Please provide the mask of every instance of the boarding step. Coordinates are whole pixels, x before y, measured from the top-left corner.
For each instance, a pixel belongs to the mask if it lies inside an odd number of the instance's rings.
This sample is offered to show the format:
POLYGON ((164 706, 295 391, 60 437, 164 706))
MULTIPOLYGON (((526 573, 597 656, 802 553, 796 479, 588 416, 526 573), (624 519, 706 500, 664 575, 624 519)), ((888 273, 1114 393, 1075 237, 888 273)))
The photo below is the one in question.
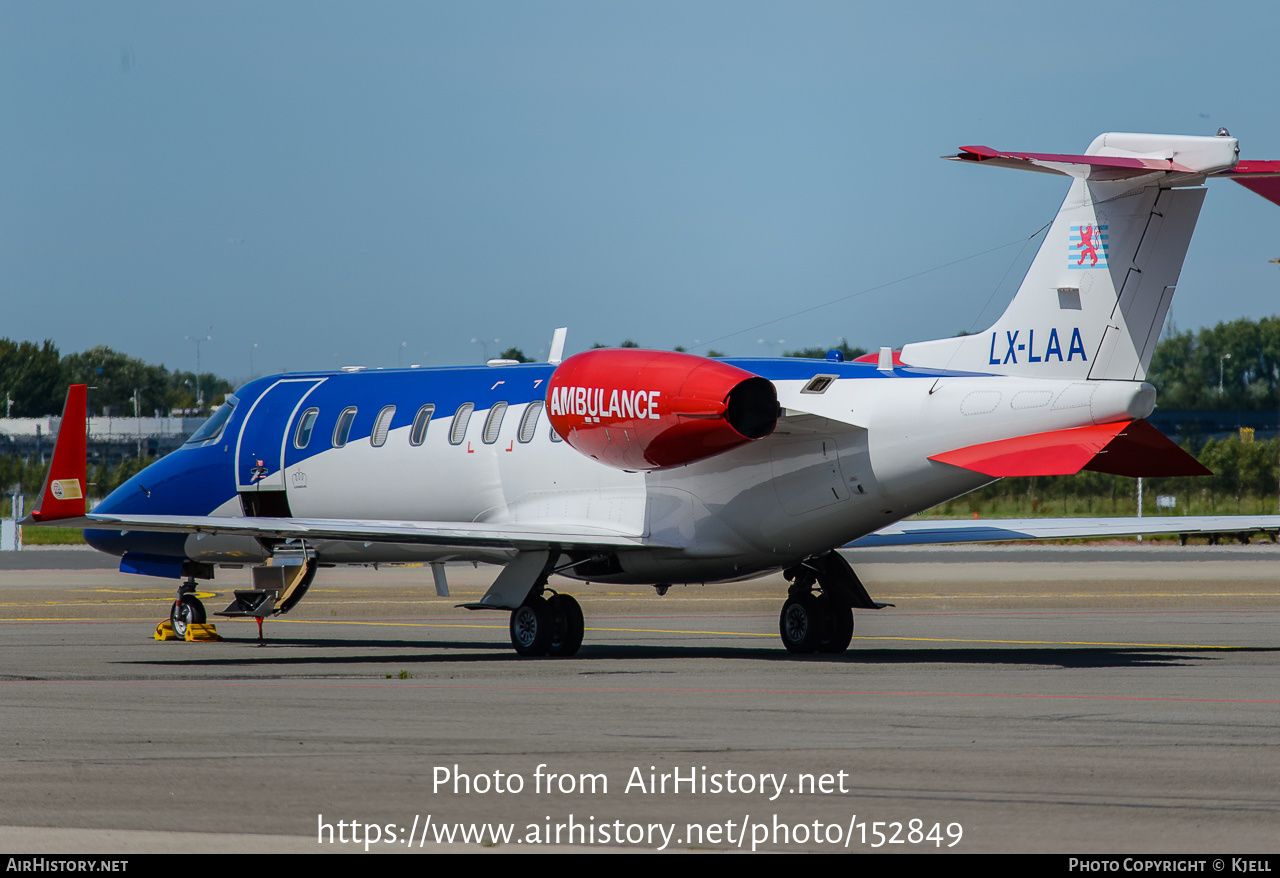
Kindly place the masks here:
POLYGON ((314 551, 304 545, 278 548, 266 565, 252 568, 253 589, 235 590, 235 599, 223 610, 215 614, 230 617, 261 617, 288 612, 304 595, 315 575, 317 566, 314 551))
POLYGON ((235 598, 225 609, 214 614, 229 617, 255 617, 271 615, 275 609, 279 593, 274 589, 247 589, 234 591, 235 598))

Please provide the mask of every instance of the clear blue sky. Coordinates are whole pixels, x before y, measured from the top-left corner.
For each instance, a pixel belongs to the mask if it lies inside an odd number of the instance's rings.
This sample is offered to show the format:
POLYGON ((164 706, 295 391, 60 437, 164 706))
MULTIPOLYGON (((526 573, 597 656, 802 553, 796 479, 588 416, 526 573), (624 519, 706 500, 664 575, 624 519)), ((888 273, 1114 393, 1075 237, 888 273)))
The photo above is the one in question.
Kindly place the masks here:
MULTIPOLYGON (((194 368, 196 347, 185 336, 213 334, 202 347, 203 367, 237 380, 254 371, 478 362, 483 338, 539 354, 555 326, 568 324, 571 351, 630 338, 648 347, 713 346, 742 357, 846 339, 870 349, 985 327, 1006 303, 1035 249, 1015 246, 793 317, 796 312, 1026 237, 1052 218, 1067 187, 1064 179, 938 161, 964 143, 1034 151, 1080 151, 1107 129, 1211 134, 1223 124, 1241 139, 1243 157, 1280 159, 1278 4, 1238 3, 1219 15, 1203 4, 1160 2, 1098 4, 785 2, 37 3, 2 0, 0 17, 0 336, 54 340, 65 354, 101 343, 172 368, 194 368)), ((1213 182, 1172 311, 1182 329, 1280 311, 1280 209, 1226 181, 1213 182)))

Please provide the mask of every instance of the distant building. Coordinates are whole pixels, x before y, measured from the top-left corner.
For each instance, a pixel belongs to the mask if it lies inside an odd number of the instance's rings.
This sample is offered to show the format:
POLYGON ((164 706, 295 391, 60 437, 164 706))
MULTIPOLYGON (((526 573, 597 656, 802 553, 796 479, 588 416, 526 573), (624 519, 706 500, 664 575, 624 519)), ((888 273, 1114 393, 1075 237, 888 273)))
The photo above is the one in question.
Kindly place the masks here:
MULTIPOLYGON (((88 424, 88 452, 91 459, 100 460, 136 456, 140 446, 144 454, 160 455, 176 449, 203 423, 205 417, 160 417, 140 418, 104 416, 90 418, 88 424)), ((61 416, 47 416, 42 418, 0 418, 0 454, 47 457, 53 450, 61 420, 61 416)))

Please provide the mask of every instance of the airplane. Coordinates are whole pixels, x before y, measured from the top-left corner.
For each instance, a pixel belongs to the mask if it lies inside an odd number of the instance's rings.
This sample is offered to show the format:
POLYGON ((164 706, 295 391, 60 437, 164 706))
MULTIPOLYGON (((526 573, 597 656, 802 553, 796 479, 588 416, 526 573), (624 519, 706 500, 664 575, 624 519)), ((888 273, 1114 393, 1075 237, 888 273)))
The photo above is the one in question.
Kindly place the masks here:
POLYGON ((85 387, 70 387, 49 475, 28 523, 84 528, 89 545, 120 557, 121 571, 179 580, 168 623, 178 637, 209 617, 195 590, 219 568, 250 567, 253 588, 238 590, 223 614, 261 619, 292 610, 322 568, 343 564, 429 563, 438 594, 448 595, 446 562, 487 562, 503 566, 484 596, 466 608, 507 612, 512 646, 522 656, 571 656, 581 648, 586 622, 576 599, 547 585, 552 573, 580 581, 652 585, 662 595, 673 584, 734 581, 782 571, 790 586, 778 620, 781 640, 790 653, 843 653, 852 641, 854 609, 879 609, 838 547, 853 545, 1280 527, 1277 515, 1224 525, 1179 519, 1071 520, 1037 530, 1035 523, 908 522, 903 519, 1005 476, 1074 474, 1084 469, 1134 476, 1207 474, 1206 469, 1143 420, 1156 405, 1156 390, 1145 379, 1210 177, 1228 177, 1280 205, 1280 161, 1240 161, 1237 139, 1223 129, 1215 136, 1103 133, 1081 154, 1016 153, 968 145, 950 160, 1069 176, 1069 191, 1007 311, 984 333, 916 343, 855 359, 713 359, 669 351, 599 348, 564 358, 565 330, 556 330, 548 363, 493 361, 483 366, 291 373, 256 379, 239 388, 180 449, 149 466, 88 511, 85 507, 85 387))

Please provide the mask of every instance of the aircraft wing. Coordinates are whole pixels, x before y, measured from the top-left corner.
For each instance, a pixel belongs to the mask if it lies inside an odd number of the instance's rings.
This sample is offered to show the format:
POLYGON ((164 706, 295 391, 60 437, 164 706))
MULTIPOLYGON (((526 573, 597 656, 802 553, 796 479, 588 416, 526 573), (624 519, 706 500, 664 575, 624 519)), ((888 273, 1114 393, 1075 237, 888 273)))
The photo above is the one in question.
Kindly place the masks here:
POLYGON ((666 545, 640 535, 586 526, 565 526, 414 521, 160 515, 156 516, 91 514, 79 518, 58 520, 56 526, 116 530, 136 530, 223 535, 238 535, 271 539, 341 540, 523 549, 544 548, 554 545, 564 549, 579 548, 583 549, 661 547, 666 545))
POLYGON ((1113 518, 970 519, 944 520, 904 520, 849 543, 848 548, 1026 540, 1089 539, 1164 534, 1201 534, 1271 532, 1280 531, 1280 515, 1236 516, 1172 516, 1113 518))

